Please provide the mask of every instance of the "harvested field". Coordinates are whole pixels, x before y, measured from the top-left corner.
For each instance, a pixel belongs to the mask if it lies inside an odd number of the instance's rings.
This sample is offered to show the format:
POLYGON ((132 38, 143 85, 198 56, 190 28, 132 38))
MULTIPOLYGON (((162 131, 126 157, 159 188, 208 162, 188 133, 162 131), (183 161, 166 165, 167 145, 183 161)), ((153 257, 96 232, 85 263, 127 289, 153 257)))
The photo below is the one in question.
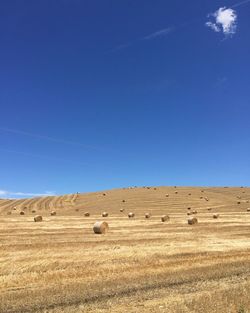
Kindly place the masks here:
POLYGON ((38 313, 81 312, 99 313, 108 312, 122 313, 127 312, 169 312, 173 313, 190 312, 197 313, 250 312, 250 215, 247 211, 250 194, 250 188, 221 188, 161 187, 141 188, 137 187, 105 191, 93 193, 10 201, 0 199, 0 313, 25 313, 34 312, 38 313), (93 231, 94 222, 102 220, 101 214, 105 211, 110 214, 105 219, 109 226, 108 234, 95 235, 93 231), (195 216, 200 222, 195 225, 187 225, 187 210, 188 206, 198 212, 195 216), (33 208, 43 216, 43 223, 34 223, 33 208), (161 222, 161 215, 168 215, 171 219, 166 223, 161 222), (135 212, 135 217, 129 220, 126 212, 135 212), (208 208, 220 215, 215 220, 208 208), (151 219, 145 219, 145 212, 152 212, 151 219), (50 210, 56 210, 57 216, 50 216, 50 210), (237 205, 237 198, 241 194, 241 203, 237 205), (19 215, 26 205, 25 215, 19 215), (205 198, 200 199, 201 189, 205 198), (91 213, 89 217, 83 216, 87 212, 91 213), (10 210, 12 215, 6 215, 10 210))

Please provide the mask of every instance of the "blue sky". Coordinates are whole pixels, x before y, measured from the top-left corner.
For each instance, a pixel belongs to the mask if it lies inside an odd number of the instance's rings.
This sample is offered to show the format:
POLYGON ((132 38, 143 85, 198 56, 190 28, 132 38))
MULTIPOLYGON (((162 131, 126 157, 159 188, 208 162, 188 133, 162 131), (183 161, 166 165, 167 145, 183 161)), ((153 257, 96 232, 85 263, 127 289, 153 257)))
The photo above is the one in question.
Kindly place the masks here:
POLYGON ((99 190, 134 185, 229 185, 250 185, 250 35, 250 1, 217 1, 115 0, 37 0, 7 0, 0 3, 0 197, 21 197, 39 194, 58 194, 99 190))

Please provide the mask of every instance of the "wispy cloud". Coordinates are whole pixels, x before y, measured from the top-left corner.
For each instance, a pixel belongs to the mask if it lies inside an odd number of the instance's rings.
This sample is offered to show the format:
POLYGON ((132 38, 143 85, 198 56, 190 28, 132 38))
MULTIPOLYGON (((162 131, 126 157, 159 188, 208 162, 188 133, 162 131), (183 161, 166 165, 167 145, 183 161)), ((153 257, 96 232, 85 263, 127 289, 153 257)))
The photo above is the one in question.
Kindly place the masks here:
POLYGON ((86 165, 84 166, 89 165, 87 166, 91 165, 88 163, 77 161, 61 158, 51 156, 36 154, 19 151, 9 149, 1 148, 0 149, 1 152, 5 152, 11 155, 12 154, 22 155, 24 156, 37 158, 49 160, 53 161, 57 161, 71 163, 73 164, 86 165))
POLYGON ((25 197, 43 197, 56 195, 56 193, 51 191, 47 191, 43 193, 39 193, 21 192, 16 192, 5 190, 0 190, 0 197, 4 198, 8 198, 25 197))
POLYGON ((148 35, 147 35, 140 39, 143 40, 149 40, 154 39, 160 37, 164 37, 168 35, 170 33, 174 31, 174 27, 167 27, 169 28, 165 28, 157 31, 148 35))
POLYGON ((154 39, 166 37, 169 34, 175 30, 175 27, 169 27, 167 28, 161 29, 159 30, 144 36, 136 39, 133 41, 128 42, 123 44, 121 44, 115 47, 111 50, 108 52, 115 52, 129 47, 141 41, 152 40, 154 39))
POLYGON ((111 50, 108 52, 114 52, 125 49, 126 48, 127 48, 133 44, 133 42, 127 42, 129 43, 121 44, 115 47, 111 50))
POLYGON ((223 77, 218 77, 215 83, 215 87, 221 87, 225 85, 228 81, 228 78, 225 76, 221 76, 223 77))
POLYGON ((72 141, 68 140, 60 139, 48 136, 38 134, 24 131, 22 130, 15 129, 3 127, 0 127, 0 131, 15 134, 31 137, 42 140, 44 140, 58 143, 63 144, 78 146, 84 148, 91 149, 95 149, 99 150, 99 148, 92 146, 86 145, 79 142, 72 141))
POLYGON ((235 34, 236 33, 237 25, 237 16, 236 11, 231 8, 222 7, 213 13, 208 15, 208 16, 210 20, 206 22, 206 26, 216 32, 223 32, 225 36, 231 36, 235 34))

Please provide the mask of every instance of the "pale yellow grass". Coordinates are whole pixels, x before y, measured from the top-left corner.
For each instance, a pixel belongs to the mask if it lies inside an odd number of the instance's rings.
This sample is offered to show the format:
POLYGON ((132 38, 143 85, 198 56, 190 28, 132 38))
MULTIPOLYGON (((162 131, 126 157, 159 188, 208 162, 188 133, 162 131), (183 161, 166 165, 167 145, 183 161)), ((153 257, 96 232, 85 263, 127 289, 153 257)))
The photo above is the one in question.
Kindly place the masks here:
POLYGON ((0 210, 2 214, 0 221, 0 313, 23 312, 75 313, 80 312, 171 312, 175 313, 186 312, 238 312, 242 305, 246 313, 250 308, 250 214, 245 211, 249 205, 245 202, 250 199, 250 190, 239 188, 203 188, 205 192, 201 193, 199 188, 177 188, 178 195, 172 187, 157 187, 157 190, 141 188, 108 191, 93 194, 77 194, 45 199, 19 201, 19 210, 23 209, 22 202, 27 208, 26 216, 19 216, 18 211, 7 217, 6 212, 12 208, 10 202, 0 202, 0 210), (105 210, 110 214, 105 220, 109 223, 110 231, 105 235, 95 235, 92 230, 95 221, 103 219, 100 214, 105 210), (197 210, 198 225, 191 226, 187 224, 187 210, 189 206, 197 210), (44 219, 42 223, 34 223, 31 211, 35 206, 44 219), (170 216, 170 222, 161 223, 160 218, 163 213, 170 216), (127 214, 130 210, 136 213, 135 219, 128 219, 127 214), (237 205, 237 195, 242 195, 242 205, 237 205), (144 216, 144 212, 150 212, 153 216, 146 220, 144 216), (57 216, 50 216, 50 209, 57 210, 57 216), (215 221, 212 216, 215 211, 221 215, 215 221), (199 198, 201 194, 209 198, 209 202, 199 198), (91 217, 83 217, 85 211, 90 211, 91 217), (207 211, 207 207, 213 207, 212 211, 207 211), (123 213, 119 211, 121 207, 125 209, 123 213), (79 213, 74 209, 79 207, 79 213))

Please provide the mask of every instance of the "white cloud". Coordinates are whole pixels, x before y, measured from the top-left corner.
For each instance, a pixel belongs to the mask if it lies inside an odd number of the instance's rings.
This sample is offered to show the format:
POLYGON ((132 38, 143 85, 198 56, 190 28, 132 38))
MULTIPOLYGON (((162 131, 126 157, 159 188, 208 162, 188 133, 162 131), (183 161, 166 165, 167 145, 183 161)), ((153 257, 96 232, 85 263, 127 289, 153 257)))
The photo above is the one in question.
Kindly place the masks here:
POLYGON ((212 14, 209 14, 209 18, 213 20, 212 22, 211 20, 206 23, 206 26, 212 29, 213 31, 218 32, 223 32, 226 36, 235 34, 236 33, 237 25, 237 16, 236 11, 230 8, 222 7, 212 14))
POLYGON ((33 193, 19 192, 15 192, 4 190, 0 190, 0 197, 5 197, 3 198, 9 197, 7 198, 18 197, 40 197, 51 196, 55 195, 55 193, 51 191, 47 191, 44 193, 33 193))
POLYGON ((207 22, 206 25, 216 32, 220 32, 220 28, 215 24, 211 22, 207 22))

